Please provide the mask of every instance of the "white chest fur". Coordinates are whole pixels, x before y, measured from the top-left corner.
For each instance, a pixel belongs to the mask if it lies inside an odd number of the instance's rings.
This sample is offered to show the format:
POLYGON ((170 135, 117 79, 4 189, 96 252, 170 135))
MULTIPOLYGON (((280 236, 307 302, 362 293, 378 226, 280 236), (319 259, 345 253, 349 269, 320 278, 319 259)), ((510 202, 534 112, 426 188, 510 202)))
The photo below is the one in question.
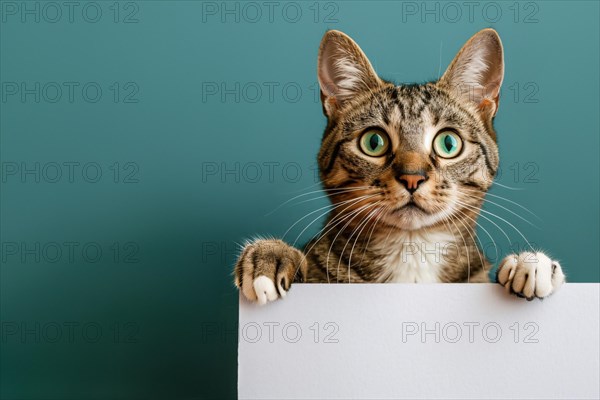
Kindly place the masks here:
POLYGON ((386 282, 405 283, 431 283, 440 282, 439 278, 450 246, 455 246, 455 239, 450 233, 442 232, 429 233, 418 231, 405 232, 393 235, 374 246, 375 251, 381 254, 385 272, 381 277, 390 277, 386 282))

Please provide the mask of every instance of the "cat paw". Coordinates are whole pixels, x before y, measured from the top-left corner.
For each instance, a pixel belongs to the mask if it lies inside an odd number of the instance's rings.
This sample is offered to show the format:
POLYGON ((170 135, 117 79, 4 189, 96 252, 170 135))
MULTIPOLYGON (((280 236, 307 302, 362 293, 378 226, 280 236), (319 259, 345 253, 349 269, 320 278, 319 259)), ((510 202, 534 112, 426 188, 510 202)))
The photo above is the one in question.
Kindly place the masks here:
POLYGON ((496 276, 496 281, 505 287, 507 291, 530 300, 537 298, 543 299, 557 290, 565 281, 565 276, 559 263, 551 259, 541 252, 525 252, 518 254, 513 254, 508 256, 503 259, 498 268, 496 276))
POLYGON ((262 305, 281 297, 285 297, 294 279, 301 281, 306 271, 306 261, 302 252, 280 240, 256 240, 245 246, 237 262, 234 270, 235 278, 235 284, 242 292, 247 299, 262 305))

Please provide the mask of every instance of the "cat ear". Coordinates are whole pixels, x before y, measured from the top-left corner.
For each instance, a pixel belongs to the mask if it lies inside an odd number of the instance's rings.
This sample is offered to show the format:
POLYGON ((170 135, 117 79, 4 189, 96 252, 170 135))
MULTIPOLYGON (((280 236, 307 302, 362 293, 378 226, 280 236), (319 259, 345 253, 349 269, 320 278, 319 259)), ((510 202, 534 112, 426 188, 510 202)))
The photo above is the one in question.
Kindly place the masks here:
POLYGON ((476 33, 462 48, 452 62, 440 80, 438 84, 445 87, 465 100, 474 103, 485 116, 493 117, 498 109, 500 88, 503 80, 504 72, 503 47, 499 36, 495 30, 488 28, 476 33))
POLYGON ((325 114, 331 116, 345 101, 359 93, 379 86, 381 82, 368 59, 358 45, 348 36, 340 31, 330 30, 324 36, 320 45, 318 60, 318 76, 321 92, 321 97, 325 114))

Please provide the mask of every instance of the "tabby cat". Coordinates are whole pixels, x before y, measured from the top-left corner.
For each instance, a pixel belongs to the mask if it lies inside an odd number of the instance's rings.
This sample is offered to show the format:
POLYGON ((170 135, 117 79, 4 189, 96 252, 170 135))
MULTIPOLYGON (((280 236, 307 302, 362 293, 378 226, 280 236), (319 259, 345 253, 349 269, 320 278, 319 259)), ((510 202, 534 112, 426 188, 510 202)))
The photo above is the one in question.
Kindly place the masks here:
MULTIPOLYGON (((489 282, 488 272, 492 266, 479 249, 475 235, 476 221, 486 194, 497 172, 499 159, 493 120, 499 105, 499 94, 504 72, 502 43, 495 29, 484 29, 473 36, 463 47, 438 81, 421 84, 397 85, 379 78, 364 53, 354 41, 342 32, 332 30, 325 34, 320 45, 318 60, 318 73, 323 109, 328 121, 317 158, 323 188, 333 205, 322 231, 300 251, 280 240, 260 239, 246 244, 234 269, 235 283, 247 299, 263 304, 285 296, 293 282, 326 283, 393 282, 489 282)), ((534 250, 504 257, 497 269, 496 280, 514 294, 529 299, 547 297, 566 280, 559 263, 534 250)))

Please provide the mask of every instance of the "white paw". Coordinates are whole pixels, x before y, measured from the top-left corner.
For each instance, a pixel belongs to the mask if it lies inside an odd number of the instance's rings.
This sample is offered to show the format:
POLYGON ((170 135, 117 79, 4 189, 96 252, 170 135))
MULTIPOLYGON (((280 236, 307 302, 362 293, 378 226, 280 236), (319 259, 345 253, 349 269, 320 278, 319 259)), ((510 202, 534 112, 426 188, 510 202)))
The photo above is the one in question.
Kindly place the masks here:
POLYGON ((302 282, 307 270, 306 258, 303 253, 280 240, 270 239, 264 239, 247 244, 244 248, 234 269, 235 279, 235 284, 249 301, 256 302, 262 305, 275 300, 280 297, 285 297, 295 279, 302 282))
POLYGON ((547 297, 558 289, 566 279, 559 263, 550 259, 548 256, 540 252, 522 252, 524 253, 510 255, 503 259, 498 268, 497 273, 497 282, 504 286, 508 291, 528 300, 547 297))
MULTIPOLYGON (((270 301, 274 301, 279 297, 278 292, 273 281, 265 275, 262 275, 253 280, 253 287, 257 300, 258 304, 263 305, 270 301)), ((282 290, 282 294, 286 292, 282 290)))

